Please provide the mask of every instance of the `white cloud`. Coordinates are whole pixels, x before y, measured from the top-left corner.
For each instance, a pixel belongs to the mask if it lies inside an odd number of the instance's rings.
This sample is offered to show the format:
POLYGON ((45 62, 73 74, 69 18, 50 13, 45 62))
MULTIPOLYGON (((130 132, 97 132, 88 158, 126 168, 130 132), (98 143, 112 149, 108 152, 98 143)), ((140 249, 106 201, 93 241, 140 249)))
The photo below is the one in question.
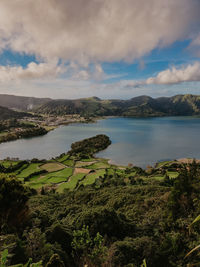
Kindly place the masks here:
POLYGON ((89 71, 85 70, 80 70, 80 71, 74 74, 72 78, 76 80, 89 80, 91 76, 89 71))
POLYGON ((12 1, 0 0, 0 49, 10 48, 14 51, 33 54, 44 59, 48 59, 57 58, 69 61, 76 61, 86 65, 90 62, 113 61, 125 60, 130 62, 136 58, 139 58, 159 46, 163 46, 168 45, 182 38, 189 37, 194 25, 197 26, 200 21, 199 13, 200 9, 200 0, 170 0, 166 1, 160 0, 75 0, 18 0, 12 1))
POLYGON ((194 53, 196 57, 197 56, 200 57, 200 33, 198 33, 193 39, 189 47, 189 50, 194 53))
POLYGON ((123 96, 133 94, 130 89, 134 87, 134 94, 143 94, 147 85, 152 88, 154 84, 176 84, 188 81, 200 81, 200 67, 198 63, 179 68, 174 67, 161 72, 155 77, 151 77, 144 81, 123 81, 110 85, 107 80, 121 77, 116 74, 111 75, 105 74, 100 62, 111 62, 124 61, 131 62, 135 59, 140 59, 140 69, 144 68, 143 56, 158 47, 167 46, 178 40, 186 38, 193 40, 190 47, 200 47, 200 38, 198 34, 200 25, 200 0, 194 0, 76 0, 0 0, 0 53, 5 49, 36 56, 38 63, 31 62, 24 68, 20 66, 0 66, 0 82, 5 84, 0 88, 0 92, 7 90, 11 93, 45 96, 49 95, 53 97, 75 97, 93 95, 110 98, 118 95, 123 96), (62 79, 57 79, 61 75, 62 79))
POLYGON ((187 65, 188 66, 183 66, 180 68, 173 67, 160 72, 154 77, 149 77, 149 78, 145 80, 141 80, 137 81, 138 80, 133 80, 123 81, 124 86, 127 88, 134 88, 141 87, 141 86, 154 84, 163 85, 177 84, 185 82, 191 82, 200 81, 200 62, 195 62, 195 63, 187 65))
POLYGON ((181 68, 177 68, 173 67, 170 69, 169 69, 159 72, 157 76, 155 77, 148 78, 146 81, 146 84, 175 84, 184 82, 199 81, 200 81, 200 64, 199 62, 195 62, 197 63, 187 65, 187 66, 181 68))
POLYGON ((82 68, 82 67, 78 65, 73 63, 68 67, 68 74, 71 74, 71 78, 77 80, 92 80, 96 81, 105 80, 110 78, 114 76, 108 75, 106 74, 100 64, 95 64, 89 65, 85 68, 82 68))
POLYGON ((3 85, 5 86, 0 87, 0 93, 9 94, 22 95, 26 96, 47 97, 56 98, 75 99, 83 97, 97 96, 103 99, 128 99, 140 95, 149 95, 154 97, 163 96, 168 96, 176 94, 199 94, 200 82, 195 82, 190 84, 190 86, 184 86, 184 84, 177 84, 169 86, 165 85, 152 85, 136 87, 137 88, 130 87, 126 87, 128 81, 122 81, 114 83, 109 84, 105 83, 95 83, 88 80, 73 80, 69 79, 67 80, 56 78, 52 80, 48 79, 35 80, 37 79, 29 80, 22 80, 17 83, 10 82, 3 85))
POLYGON ((26 68, 22 68, 21 66, 0 66, 0 82, 6 82, 18 80, 34 79, 47 78, 45 77, 51 78, 55 77, 59 74, 60 74, 64 71, 62 67, 54 63, 41 63, 37 64, 34 62, 32 62, 28 64, 26 68))

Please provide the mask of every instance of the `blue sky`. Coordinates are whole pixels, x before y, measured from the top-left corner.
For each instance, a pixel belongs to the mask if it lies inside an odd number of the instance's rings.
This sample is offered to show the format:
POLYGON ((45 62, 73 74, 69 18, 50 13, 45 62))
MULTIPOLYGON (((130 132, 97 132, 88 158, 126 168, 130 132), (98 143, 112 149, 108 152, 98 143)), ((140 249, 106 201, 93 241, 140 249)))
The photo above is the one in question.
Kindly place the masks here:
POLYGON ((166 2, 159 0, 114 0, 110 0, 108 4, 105 0, 95 1, 89 0, 81 1, 64 0, 52 1, 31 1, 20 0, 16 2, 0 2, 0 93, 42 97, 63 98, 73 98, 95 96, 103 98, 130 98, 134 96, 146 94, 155 97, 189 93, 194 94, 200 94, 200 2, 196 0, 170 0, 166 2))

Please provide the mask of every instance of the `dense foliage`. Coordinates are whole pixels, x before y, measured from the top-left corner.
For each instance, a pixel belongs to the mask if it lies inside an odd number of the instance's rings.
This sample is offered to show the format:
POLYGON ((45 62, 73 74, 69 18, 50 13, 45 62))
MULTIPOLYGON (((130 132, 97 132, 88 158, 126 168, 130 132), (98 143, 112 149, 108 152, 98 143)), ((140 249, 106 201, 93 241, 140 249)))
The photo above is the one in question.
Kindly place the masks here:
POLYGON ((51 100, 50 98, 41 98, 31 97, 19 96, 3 94, 0 94, 0 106, 9 108, 10 109, 21 110, 25 111, 29 111, 33 109, 34 108, 38 107, 43 104, 51 100))
POLYGON ((5 231, 5 233, 10 231, 10 229, 14 229, 22 224, 25 219, 27 213, 28 207, 26 204, 29 196, 30 196, 31 192, 29 188, 24 187, 22 183, 15 178, 4 175, 0 175, 0 215, 1 213, 0 222, 0 231, 4 233, 5 231))
MULTIPOLYGON (((40 98, 26 97, 7 95, 0 95, 0 106, 25 111, 32 110, 38 113, 59 115, 74 114, 79 114, 86 117, 107 116, 123 116, 142 117, 178 115, 200 115, 200 96, 196 95, 187 95, 178 95, 171 97, 161 97, 156 99, 146 96, 141 96, 126 100, 102 100, 96 97, 87 98, 72 100, 54 100, 47 98, 40 98)), ((18 117, 20 114, 12 110, 8 110, 1 107, 2 113, 3 119, 10 118, 11 111, 13 115, 18 117), (9 117, 6 115, 9 111, 9 117)))
POLYGON ((146 170, 130 165, 126 167, 108 164, 107 160, 94 158, 93 154, 107 147, 110 143, 110 139, 105 135, 98 135, 73 144, 71 151, 49 161, 33 159, 32 161, 4 160, 0 162, 0 262, 5 266, 16 264, 20 266, 30 266, 31 262, 36 263, 32 266, 60 267, 68 266, 109 267, 119 266, 134 267, 144 266, 157 267, 165 267, 200 266, 200 256, 197 249, 186 257, 189 251, 198 246, 200 242, 200 226, 198 221, 190 227, 191 223, 200 213, 200 163, 188 159, 188 163, 175 161, 158 162, 154 168, 149 166, 146 170), (26 185, 36 189, 31 189, 26 185))
POLYGON ((200 96, 190 95, 176 95, 178 96, 157 98, 156 99, 146 96, 135 97, 129 100, 102 100, 95 97, 86 99, 68 100, 52 100, 45 103, 39 107, 36 111, 41 113, 61 115, 70 114, 79 114, 83 116, 95 116, 119 116, 142 117, 165 116, 188 115, 200 115, 200 96))
MULTIPOLYGON (((199 199, 200 187, 200 165, 194 162, 190 164, 185 164, 179 172, 179 176, 173 180, 167 177, 162 181, 147 178, 140 181, 138 172, 138 178, 130 178, 128 185, 122 175, 105 175, 92 185, 79 188, 73 191, 65 191, 62 195, 54 191, 30 196, 28 203, 29 211, 25 220, 19 228, 5 227, 6 222, 9 226, 11 220, 7 220, 8 216, 4 216, 4 226, 1 232, 2 251, 8 247, 10 256, 8 264, 26 263, 30 257, 34 263, 42 260, 44 266, 82 266, 86 264, 90 266, 134 266, 139 267, 145 258, 148 266, 156 267, 185 266, 189 264, 195 264, 187 266, 199 266, 200 258, 197 252, 192 253, 189 257, 185 258, 186 254, 200 242, 200 229, 198 223, 189 231, 188 227, 196 216, 200 213, 200 203, 199 199)), ((27 196, 26 189, 17 181, 5 176, 1 178, 3 189, 1 184, 1 196, 0 203, 3 208, 1 212, 6 213, 8 208, 11 214, 16 214, 15 210, 18 203, 14 199, 23 197, 19 208, 23 210, 27 203, 27 196)))
POLYGON ((5 107, 0 106, 0 123, 2 119, 3 120, 12 119, 23 118, 25 116, 31 116, 30 114, 23 112, 19 112, 9 109, 5 107))
POLYGON ((76 142, 71 144, 71 150, 67 153, 71 156, 74 155, 78 156, 78 154, 81 158, 90 157, 94 155, 94 153, 96 153, 102 150, 107 148, 111 143, 111 142, 108 136, 101 134, 94 137, 88 138, 81 141, 76 142))
POLYGON ((18 127, 18 130, 16 130, 9 132, 6 134, 0 136, 0 143, 14 140, 21 138, 26 138, 30 137, 43 135, 47 133, 48 132, 45 128, 36 126, 32 127, 33 126, 29 127, 26 126, 24 127, 23 128, 21 124, 19 129, 18 127))

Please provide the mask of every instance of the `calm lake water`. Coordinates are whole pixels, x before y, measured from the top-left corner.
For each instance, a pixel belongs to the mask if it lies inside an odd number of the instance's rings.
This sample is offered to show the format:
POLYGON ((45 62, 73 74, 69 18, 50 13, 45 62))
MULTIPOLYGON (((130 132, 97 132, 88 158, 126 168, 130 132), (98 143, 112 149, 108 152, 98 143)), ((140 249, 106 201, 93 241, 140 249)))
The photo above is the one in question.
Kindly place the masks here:
POLYGON ((49 159, 69 150, 71 143, 79 140, 93 136, 100 133, 108 135, 112 141, 112 145, 102 152, 98 153, 98 156, 111 159, 113 163, 124 165, 131 163, 138 166, 145 167, 149 164, 152 165, 158 161, 172 159, 187 157, 194 158, 200 158, 200 118, 188 117, 166 117, 164 118, 112 118, 100 120, 96 123, 86 124, 74 124, 67 126, 62 126, 54 130, 43 136, 18 140, 0 144, 0 158, 13 157, 17 157, 21 159, 31 159, 35 157, 41 159, 45 158, 49 159))

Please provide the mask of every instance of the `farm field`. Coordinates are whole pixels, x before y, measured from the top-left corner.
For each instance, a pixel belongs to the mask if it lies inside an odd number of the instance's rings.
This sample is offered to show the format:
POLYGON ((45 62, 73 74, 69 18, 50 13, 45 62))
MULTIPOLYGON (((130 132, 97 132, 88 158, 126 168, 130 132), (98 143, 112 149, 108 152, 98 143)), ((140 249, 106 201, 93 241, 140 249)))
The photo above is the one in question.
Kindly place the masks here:
POLYGON ((70 156, 67 154, 63 154, 56 158, 48 161, 26 162, 6 160, 0 161, 0 164, 6 168, 7 172, 14 175, 29 187, 39 191, 43 188, 46 190, 54 190, 59 193, 61 193, 65 190, 75 190, 82 186, 95 186, 97 187, 105 181, 105 179, 110 179, 111 182, 113 178, 119 177, 120 180, 122 176, 125 184, 133 184, 139 180, 140 182, 149 183, 155 182, 159 183, 164 181, 166 174, 171 179, 175 179, 179 174, 175 167, 170 167, 176 164, 183 164, 173 161, 159 162, 154 169, 154 173, 150 174, 146 171, 138 167, 132 166, 121 166, 110 164, 109 165, 108 160, 94 157, 87 159, 81 159, 74 156, 70 156))
POLYGON ((40 167, 40 168, 45 170, 49 172, 51 172, 61 170, 65 168, 65 166, 63 164, 55 162, 49 162, 51 163, 47 163, 41 166, 40 167))

